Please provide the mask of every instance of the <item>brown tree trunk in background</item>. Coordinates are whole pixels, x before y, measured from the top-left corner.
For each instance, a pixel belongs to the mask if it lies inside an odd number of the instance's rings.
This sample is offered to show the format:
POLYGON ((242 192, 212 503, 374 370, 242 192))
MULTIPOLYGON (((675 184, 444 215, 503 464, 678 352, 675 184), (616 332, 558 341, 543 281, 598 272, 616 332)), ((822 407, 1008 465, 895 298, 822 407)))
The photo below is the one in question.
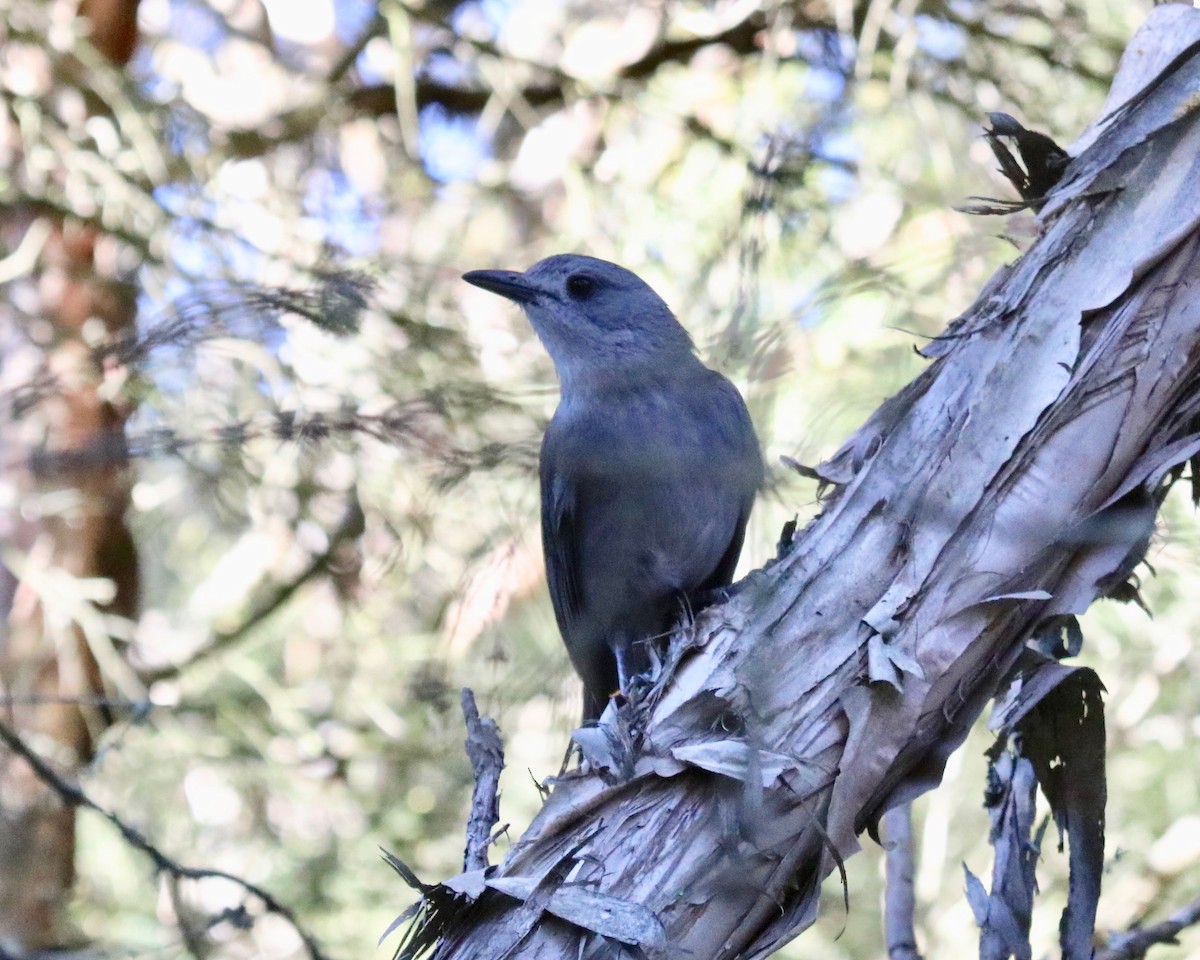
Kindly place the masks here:
MULTIPOLYGON (((88 762, 108 714, 97 702, 105 688, 92 643, 74 619, 70 604, 46 590, 56 572, 110 581, 116 590, 103 604, 105 611, 131 618, 137 610, 138 580, 135 548, 124 518, 129 502, 130 478, 120 456, 30 459, 35 447, 51 452, 119 450, 129 408, 112 400, 120 369, 99 369, 87 344, 87 326, 101 325, 118 336, 133 329, 136 294, 118 275, 117 242, 94 227, 19 207, 6 212, 0 226, 10 252, 33 230, 45 238, 31 276, 35 302, 20 305, 32 317, 30 341, 44 345, 43 365, 55 380, 49 397, 17 421, 5 423, 2 453, 6 485, 21 498, 8 529, 0 530, 10 568, 0 569, 0 716, 67 771, 88 762)), ((6 950, 31 952, 63 945, 71 938, 64 916, 74 877, 75 811, 62 805, 26 765, 0 749, 0 942, 6 950)), ((114 65, 126 65, 136 46, 137 0, 81 0, 79 11, 90 23, 92 45, 114 65)))

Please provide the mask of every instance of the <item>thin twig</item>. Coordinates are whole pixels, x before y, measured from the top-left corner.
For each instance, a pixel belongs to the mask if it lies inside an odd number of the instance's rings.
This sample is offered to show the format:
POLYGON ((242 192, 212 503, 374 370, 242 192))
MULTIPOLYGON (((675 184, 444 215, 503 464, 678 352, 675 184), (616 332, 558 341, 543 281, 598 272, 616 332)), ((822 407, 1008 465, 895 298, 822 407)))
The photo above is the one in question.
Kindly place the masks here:
POLYGON ((235 646, 279 609, 308 582, 327 570, 345 541, 356 536, 361 529, 362 511, 357 498, 352 496, 345 513, 335 529, 330 532, 326 549, 311 558, 305 568, 287 582, 273 585, 271 590, 240 623, 229 629, 216 632, 209 643, 200 648, 186 660, 141 672, 142 681, 149 683, 177 677, 197 663, 208 659, 235 646))
POLYGON ((890 960, 920 960, 915 934, 914 849, 912 831, 912 803, 905 803, 889 810, 884 816, 884 828, 887 845, 886 866, 886 887, 884 908, 887 955, 890 960))
POLYGON ((1108 947, 1094 953, 1094 960, 1135 960, 1144 956, 1150 947, 1159 944, 1177 944, 1177 934, 1183 929, 1200 923, 1200 900, 1199 898, 1161 922, 1110 935, 1108 947))
POLYGON ((0 721, 0 739, 11 751, 24 759, 41 781, 53 790, 68 806, 92 810, 113 825, 127 843, 149 858, 156 870, 176 880, 224 879, 236 885, 259 900, 267 911, 281 916, 291 925, 303 942, 312 960, 328 960, 313 937, 300 924, 292 910, 263 888, 240 877, 222 870, 184 866, 165 854, 145 838, 137 829, 126 823, 116 814, 102 807, 90 798, 79 785, 62 777, 14 731, 6 724, 0 721))
POLYGON ((471 763, 475 783, 467 829, 467 841, 464 857, 464 871, 484 869, 489 865, 488 850, 492 840, 492 832, 499 820, 499 778, 504 765, 503 748, 497 724, 489 717, 480 717, 473 693, 468 687, 461 691, 461 701, 468 733, 465 746, 471 763))

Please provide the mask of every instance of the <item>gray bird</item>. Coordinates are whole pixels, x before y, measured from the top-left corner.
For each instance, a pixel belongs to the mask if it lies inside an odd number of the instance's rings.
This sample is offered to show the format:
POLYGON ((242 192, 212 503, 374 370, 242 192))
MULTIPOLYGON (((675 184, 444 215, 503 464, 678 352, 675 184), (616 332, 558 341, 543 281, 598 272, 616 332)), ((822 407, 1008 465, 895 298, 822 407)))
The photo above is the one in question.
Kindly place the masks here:
POLYGON ((660 297, 634 273, 614 264, 586 256, 560 255, 544 259, 524 273, 480 269, 463 275, 466 281, 520 304, 553 361, 561 386, 561 400, 542 441, 540 460, 543 545, 548 582, 558 625, 571 659, 584 684, 584 722, 598 718, 614 691, 627 691, 630 678, 650 667, 647 643, 667 632, 684 607, 701 602, 709 591, 731 583, 753 501, 763 481, 763 461, 744 399, 725 377, 700 363, 689 336, 660 297))

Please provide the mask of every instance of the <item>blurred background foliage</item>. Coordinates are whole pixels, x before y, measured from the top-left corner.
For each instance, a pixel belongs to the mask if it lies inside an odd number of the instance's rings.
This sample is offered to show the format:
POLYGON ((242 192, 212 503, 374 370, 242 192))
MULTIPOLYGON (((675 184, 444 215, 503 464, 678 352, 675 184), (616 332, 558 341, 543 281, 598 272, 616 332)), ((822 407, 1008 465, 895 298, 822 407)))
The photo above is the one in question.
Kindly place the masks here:
MULTIPOLYGON (((4 0, 0 87, 9 117, 0 203, 95 225, 139 305, 136 341, 95 345, 123 371, 109 387, 137 406, 127 429, 137 472, 129 506, 143 579, 141 615, 115 632, 121 657, 104 659, 108 693, 146 707, 119 711, 80 778, 88 791, 185 863, 228 870, 265 886, 292 908, 333 957, 363 956, 412 895, 378 858, 382 845, 432 881, 458 871, 470 784, 457 691, 469 684, 506 736, 502 818, 516 837, 541 802, 533 781, 555 773, 579 704, 542 583, 535 464, 540 433, 556 402, 554 371, 517 310, 458 281, 466 268, 525 268, 547 254, 575 250, 618 261, 643 275, 682 316, 705 356, 745 390, 775 474, 753 517, 742 571, 765 562, 785 520, 815 513, 815 486, 777 465, 780 454, 814 464, 922 367, 912 348, 940 330, 1033 235, 1030 218, 971 218, 952 209, 971 195, 1009 196, 978 133, 985 112, 1002 109, 1067 143, 1097 114, 1120 53, 1150 5, 1109 0, 812 0, 622 3, 569 0, 142 0, 134 59, 120 72, 91 52, 73 2, 4 0)), ((1200 848, 1195 572, 1200 534, 1182 496, 1166 510, 1143 591, 1154 620, 1135 607, 1104 604, 1085 618, 1085 655, 1110 688, 1110 864, 1100 926, 1117 929, 1197 895, 1200 848)), ((220 880, 187 884, 175 900, 104 821, 80 815, 73 924, 107 954, 183 956, 177 916, 215 917, 242 897, 220 880)), ((920 934, 930 956, 959 956, 975 948, 960 866, 989 870, 981 730, 952 762, 943 787, 918 803, 920 934)), ((820 924, 784 952, 792 958, 880 956, 880 851, 870 844, 850 865, 850 915, 833 884, 820 924)), ((40 353, 54 333, 28 308, 39 277, 6 248, 2 378, 10 400, 41 381, 40 353)), ((217 921, 208 932, 212 955, 291 957, 302 949, 287 922, 266 916, 247 929, 217 921)), ((1047 845, 1034 945, 1049 948, 1065 896, 1064 860, 1047 845)), ((1200 939, 1187 935, 1158 957, 1200 955, 1200 939)), ((22 406, 9 403, 16 438, 22 406)), ((21 509, 10 485, 3 508, 21 509)))

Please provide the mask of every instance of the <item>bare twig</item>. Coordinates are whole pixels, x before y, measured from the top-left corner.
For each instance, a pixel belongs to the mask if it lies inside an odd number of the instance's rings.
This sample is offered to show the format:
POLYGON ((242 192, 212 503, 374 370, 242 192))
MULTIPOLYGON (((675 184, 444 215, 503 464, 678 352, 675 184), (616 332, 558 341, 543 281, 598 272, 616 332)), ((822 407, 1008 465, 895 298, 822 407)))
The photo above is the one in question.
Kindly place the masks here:
POLYGON ((363 519, 361 507, 356 497, 351 496, 345 513, 337 526, 329 535, 328 546, 320 553, 313 556, 305 568, 287 582, 274 585, 242 622, 230 629, 216 632, 209 643, 199 649, 189 658, 180 662, 141 672, 142 679, 149 683, 176 677, 198 662, 212 657, 238 644, 260 624, 282 607, 303 585, 327 570, 344 542, 358 535, 361 530, 363 519))
POLYGON ((116 814, 102 807, 90 798, 79 785, 62 777, 9 726, 0 721, 0 739, 6 747, 26 761, 40 780, 48 786, 68 806, 92 810, 112 824, 128 844, 149 858, 157 872, 165 873, 174 881, 183 880, 223 879, 232 883, 259 900, 266 911, 281 916, 291 925, 303 942, 311 960, 328 960, 311 934, 302 927, 292 910, 263 888, 240 877, 222 870, 184 866, 165 854, 142 835, 140 831, 125 822, 116 814))
POLYGON ((1135 960, 1144 956, 1151 947, 1158 944, 1177 944, 1177 934, 1183 929, 1200 923, 1200 899, 1197 899, 1161 922, 1110 935, 1108 947, 1095 953, 1094 960, 1135 960))
POLYGON ((884 817, 884 831, 887 844, 884 919, 887 954, 889 960, 921 960, 917 949, 914 924, 915 902, 914 879, 914 851, 912 831, 912 803, 904 803, 888 811, 884 817))
POLYGON ((492 841, 492 832, 499 819, 499 777, 504 765, 503 748, 497 724, 489 717, 480 717, 473 693, 468 687, 461 691, 461 701, 468 733, 465 746, 470 759, 475 783, 467 829, 467 843, 464 855, 464 871, 484 869, 488 866, 488 849, 492 841))

